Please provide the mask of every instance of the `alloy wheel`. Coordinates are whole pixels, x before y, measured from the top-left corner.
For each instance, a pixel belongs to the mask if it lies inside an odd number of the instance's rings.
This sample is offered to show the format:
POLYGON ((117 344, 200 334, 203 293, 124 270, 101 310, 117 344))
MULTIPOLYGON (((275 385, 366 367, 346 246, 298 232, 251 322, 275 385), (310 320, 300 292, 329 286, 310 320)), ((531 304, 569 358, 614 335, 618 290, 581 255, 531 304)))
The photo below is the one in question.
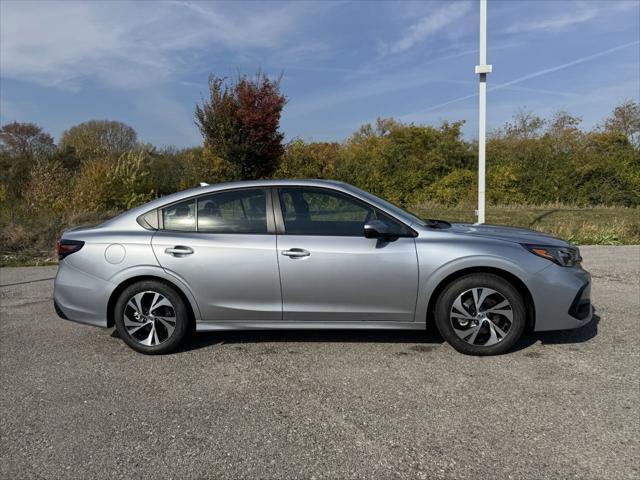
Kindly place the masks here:
POLYGON ((127 301, 124 311, 124 325, 130 337, 140 344, 146 346, 156 346, 165 342, 170 338, 176 328, 176 311, 170 300, 159 292, 151 291, 145 291, 136 294, 127 301))
POLYGON ((499 292, 490 288, 482 287, 477 287, 462 292, 453 303, 450 314, 450 321, 456 335, 464 341, 472 345, 481 346, 492 346, 502 341, 508 335, 513 323, 513 312, 510 302, 499 292))

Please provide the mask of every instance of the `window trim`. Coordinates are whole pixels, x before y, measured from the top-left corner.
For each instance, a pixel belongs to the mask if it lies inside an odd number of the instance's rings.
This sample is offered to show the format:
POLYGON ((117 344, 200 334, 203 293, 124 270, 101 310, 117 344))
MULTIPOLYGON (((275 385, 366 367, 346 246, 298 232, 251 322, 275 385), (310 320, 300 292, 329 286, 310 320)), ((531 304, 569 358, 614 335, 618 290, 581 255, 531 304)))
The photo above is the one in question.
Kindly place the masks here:
POLYGON ((158 231, 195 234, 194 233, 206 235, 274 235, 276 232, 275 221, 273 213, 273 208, 271 188, 267 186, 262 187, 261 186, 250 187, 232 188, 207 192, 178 200, 161 206, 156 208, 158 216, 158 231), (198 200, 199 198, 237 191, 238 192, 252 191, 253 190, 260 190, 264 192, 266 204, 265 211, 266 215, 267 231, 263 233, 241 233, 201 231, 198 228, 198 200), (187 202, 195 200, 195 223, 196 227, 194 231, 168 229, 164 227, 164 219, 163 210, 178 204, 187 202))
POLYGON ((303 236, 330 237, 338 237, 365 238, 363 230, 362 235, 351 235, 307 233, 287 233, 285 226, 283 212, 280 200, 280 190, 297 188, 298 189, 327 191, 335 194, 344 196, 356 203, 372 209, 385 215, 402 225, 408 230, 409 234, 397 236, 400 238, 414 238, 418 236, 417 232, 403 221, 376 206, 357 197, 341 190, 328 187, 323 187, 300 185, 284 185, 280 186, 276 186, 272 188, 272 196, 273 210, 275 217, 276 234, 280 235, 303 236))

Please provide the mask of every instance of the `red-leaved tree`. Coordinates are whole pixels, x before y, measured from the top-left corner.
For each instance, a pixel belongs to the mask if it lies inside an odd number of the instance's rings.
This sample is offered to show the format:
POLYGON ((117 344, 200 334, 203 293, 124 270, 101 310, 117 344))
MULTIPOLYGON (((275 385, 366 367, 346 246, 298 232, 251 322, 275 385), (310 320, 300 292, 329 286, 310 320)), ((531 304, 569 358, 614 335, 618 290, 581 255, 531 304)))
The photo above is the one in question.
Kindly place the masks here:
POLYGON ((209 79, 209 99, 196 106, 195 115, 197 125, 203 135, 205 146, 210 147, 218 156, 235 166, 237 178, 252 179, 268 177, 273 173, 284 151, 283 142, 284 135, 279 131, 281 114, 287 98, 280 93, 280 79, 273 80, 263 74, 259 74, 254 78, 243 76, 232 82, 212 75, 209 79))

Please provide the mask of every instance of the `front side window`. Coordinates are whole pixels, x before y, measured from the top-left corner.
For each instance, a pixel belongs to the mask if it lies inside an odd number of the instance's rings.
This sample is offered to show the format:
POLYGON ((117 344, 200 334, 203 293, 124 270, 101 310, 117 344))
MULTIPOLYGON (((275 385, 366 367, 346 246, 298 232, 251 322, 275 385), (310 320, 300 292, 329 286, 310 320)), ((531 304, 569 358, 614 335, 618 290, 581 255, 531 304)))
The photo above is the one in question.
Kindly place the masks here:
POLYGON ((251 189, 222 192, 200 197, 197 203, 197 223, 199 232, 222 233, 267 234, 266 201, 266 191, 259 189, 251 189))
POLYGON ((400 236, 408 236, 408 228, 371 206, 342 193, 324 189, 314 188, 280 188, 279 197, 286 233, 296 235, 354 236, 364 236, 364 226, 367 221, 374 220, 383 220, 389 227, 390 233, 400 236))

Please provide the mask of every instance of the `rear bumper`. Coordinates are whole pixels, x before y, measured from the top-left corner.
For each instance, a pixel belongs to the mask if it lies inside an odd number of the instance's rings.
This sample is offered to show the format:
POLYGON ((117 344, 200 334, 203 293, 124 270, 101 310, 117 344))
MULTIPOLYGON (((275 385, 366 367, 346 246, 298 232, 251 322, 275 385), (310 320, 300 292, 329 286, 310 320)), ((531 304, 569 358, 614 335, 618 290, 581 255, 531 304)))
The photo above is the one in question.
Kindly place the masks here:
POLYGON ((567 268, 554 265, 550 265, 530 279, 528 284, 530 288, 534 301, 536 313, 535 331, 565 330, 579 328, 589 323, 593 316, 593 308, 591 302, 591 275, 586 271, 580 268, 567 268))
POLYGON ((60 262, 54 285, 54 308, 60 318, 94 326, 107 327, 107 307, 110 294, 115 287, 112 283, 87 274, 72 266, 63 260, 60 262))

